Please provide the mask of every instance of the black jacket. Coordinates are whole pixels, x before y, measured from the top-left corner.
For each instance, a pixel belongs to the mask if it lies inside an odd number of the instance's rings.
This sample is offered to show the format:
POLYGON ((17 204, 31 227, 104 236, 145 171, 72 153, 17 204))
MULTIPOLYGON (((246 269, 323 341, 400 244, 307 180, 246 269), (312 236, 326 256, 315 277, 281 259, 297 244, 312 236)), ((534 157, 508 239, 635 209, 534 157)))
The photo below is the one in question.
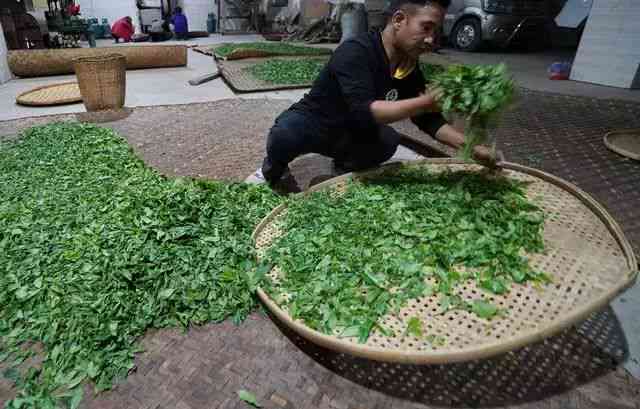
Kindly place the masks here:
MULTIPOLYGON (((299 102, 293 105, 291 109, 310 114, 330 129, 345 130, 357 137, 363 137, 377 130, 378 125, 375 121, 369 105, 376 100, 403 99, 415 97, 425 90, 425 81, 420 69, 416 67, 407 77, 400 79, 392 77, 388 60, 382 42, 381 34, 377 32, 370 32, 347 40, 336 49, 327 65, 323 68, 308 94, 299 102)), ((440 113, 426 113, 411 119, 421 130, 433 136, 446 122, 440 113)))

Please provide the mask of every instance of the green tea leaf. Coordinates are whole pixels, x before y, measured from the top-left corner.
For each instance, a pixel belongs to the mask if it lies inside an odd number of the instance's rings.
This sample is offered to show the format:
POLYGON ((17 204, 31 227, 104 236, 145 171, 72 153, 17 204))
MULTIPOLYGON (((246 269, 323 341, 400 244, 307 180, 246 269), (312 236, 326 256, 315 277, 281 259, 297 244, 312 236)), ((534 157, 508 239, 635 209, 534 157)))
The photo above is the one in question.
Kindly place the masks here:
POLYGON ((414 316, 409 319, 407 326, 407 333, 417 338, 421 338, 423 335, 423 326, 422 322, 419 318, 414 316))
POLYGON ((482 318, 489 319, 496 315, 499 309, 494 305, 484 300, 474 300, 471 304, 471 308, 472 312, 482 318))
POLYGON ((69 405, 70 409, 77 409, 79 406, 84 394, 83 388, 81 387, 77 387, 74 391, 69 405))
POLYGON ((174 294, 175 290, 174 288, 170 288, 168 289, 167 289, 160 291, 159 296, 160 299, 165 299, 172 298, 170 297, 174 294))
POLYGON ((257 408, 260 408, 261 406, 257 401, 257 400, 254 394, 245 390, 239 390, 237 393, 240 399, 257 408))
POLYGON ((3 375, 5 378, 14 382, 17 382, 20 376, 19 372, 16 368, 12 367, 7 369, 3 370, 3 375))

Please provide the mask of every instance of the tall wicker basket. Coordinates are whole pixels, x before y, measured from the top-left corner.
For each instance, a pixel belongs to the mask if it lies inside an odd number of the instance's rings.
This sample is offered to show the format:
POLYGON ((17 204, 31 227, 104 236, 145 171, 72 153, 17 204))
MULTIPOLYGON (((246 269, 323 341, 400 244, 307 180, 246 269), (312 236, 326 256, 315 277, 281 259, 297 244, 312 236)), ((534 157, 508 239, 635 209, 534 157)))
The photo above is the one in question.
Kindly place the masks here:
POLYGON ((126 60, 125 56, 118 54, 108 54, 108 55, 78 58, 74 60, 74 66, 85 108, 90 112, 94 111, 120 109, 124 106, 126 90, 126 60))

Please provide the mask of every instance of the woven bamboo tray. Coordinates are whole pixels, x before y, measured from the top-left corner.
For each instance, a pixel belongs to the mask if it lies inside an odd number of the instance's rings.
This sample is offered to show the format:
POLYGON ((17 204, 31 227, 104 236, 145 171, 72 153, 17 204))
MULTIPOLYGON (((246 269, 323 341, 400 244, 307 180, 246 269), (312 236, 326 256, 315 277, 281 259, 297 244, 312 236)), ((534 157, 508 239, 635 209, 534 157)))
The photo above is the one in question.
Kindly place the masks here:
POLYGON ((187 47, 183 45, 140 45, 136 46, 127 46, 92 48, 41 50, 14 50, 8 52, 8 65, 14 75, 21 77, 35 77, 53 75, 74 74, 73 61, 78 58, 97 57, 112 54, 120 54, 126 56, 126 69, 135 69, 169 67, 183 66, 187 65, 187 47))
POLYGON ((38 87, 22 93, 16 97, 16 103, 27 106, 48 106, 68 104, 82 102, 82 98, 79 87, 78 82, 65 82, 38 87))
POLYGON ((619 154, 635 160, 640 160, 640 129, 631 129, 627 130, 622 130, 609 132, 604 137, 604 144, 611 150, 619 154))
MULTIPOLYGON (((269 91, 310 88, 313 82, 294 84, 281 84, 268 82, 254 77, 247 69, 251 66, 266 62, 265 58, 250 58, 241 60, 217 60, 216 62, 221 73, 224 79, 233 91, 240 93, 260 92, 269 91)), ((287 60, 298 59, 317 59, 326 61, 326 57, 270 57, 270 59, 283 59, 287 60)))
POLYGON ((214 56, 214 54, 212 48, 209 46, 201 46, 193 45, 195 46, 191 46, 191 49, 196 52, 206 55, 210 56, 214 56))
MULTIPOLYGON (((618 225, 604 209, 587 194, 575 186, 544 172, 511 163, 504 163, 504 176, 528 182, 527 195, 530 199, 543 197, 540 205, 547 215, 544 233, 546 253, 530 255, 532 266, 551 275, 553 282, 540 288, 530 284, 514 285, 508 294, 489 298, 495 305, 508 310, 508 315, 488 321, 464 311, 451 311, 440 315, 437 295, 412 300, 401 312, 399 316, 385 316, 381 323, 398 335, 390 338, 374 331, 365 344, 359 344, 356 339, 330 336, 311 329, 299 321, 295 321, 262 290, 258 290, 259 297, 271 312, 289 328, 311 341, 329 349, 380 361, 419 364, 437 364, 481 359, 509 351, 539 341, 583 320, 592 313, 604 307, 619 293, 634 283, 637 273, 637 261, 631 247, 618 225), (443 345, 435 345, 405 334, 408 318, 416 315, 424 322, 426 335, 436 335, 445 341, 443 345)), ((371 177, 381 170, 392 170, 402 166, 425 166, 436 172, 446 170, 481 170, 481 166, 466 164, 454 159, 431 159, 404 165, 392 164, 371 172, 344 175, 319 184, 310 190, 336 189, 337 194, 350 178, 371 177)), ((284 233, 280 228, 287 207, 283 204, 276 208, 256 228, 253 237, 259 258, 275 239, 284 233)), ((483 292, 472 281, 458 287, 454 292, 466 300, 476 299, 483 292)), ((280 273, 276 266, 268 276, 272 279, 280 273)))

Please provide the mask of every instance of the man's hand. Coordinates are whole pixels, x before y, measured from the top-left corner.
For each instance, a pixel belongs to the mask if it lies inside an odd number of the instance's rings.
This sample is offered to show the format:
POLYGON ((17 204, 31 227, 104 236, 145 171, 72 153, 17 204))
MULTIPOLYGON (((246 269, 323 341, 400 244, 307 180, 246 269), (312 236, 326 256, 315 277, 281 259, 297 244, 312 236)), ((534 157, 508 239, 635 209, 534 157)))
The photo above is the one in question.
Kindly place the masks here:
POLYGON ((425 103, 424 108, 424 112, 441 112, 441 108, 438 101, 442 98, 443 94, 443 90, 438 87, 430 87, 425 92, 420 94, 424 99, 425 103))
MULTIPOLYGON (((494 152, 491 148, 483 145, 478 145, 474 147, 472 157, 479 163, 489 168, 494 169, 499 168, 504 159, 502 152, 498 151, 494 152)), ((464 134, 448 124, 441 127, 436 134, 436 139, 445 144, 460 150, 464 143, 464 134)))
POLYGON ((481 164, 491 169, 500 168, 500 164, 504 161, 504 158, 502 152, 493 150, 486 146, 480 145, 474 147, 473 158, 481 164))

